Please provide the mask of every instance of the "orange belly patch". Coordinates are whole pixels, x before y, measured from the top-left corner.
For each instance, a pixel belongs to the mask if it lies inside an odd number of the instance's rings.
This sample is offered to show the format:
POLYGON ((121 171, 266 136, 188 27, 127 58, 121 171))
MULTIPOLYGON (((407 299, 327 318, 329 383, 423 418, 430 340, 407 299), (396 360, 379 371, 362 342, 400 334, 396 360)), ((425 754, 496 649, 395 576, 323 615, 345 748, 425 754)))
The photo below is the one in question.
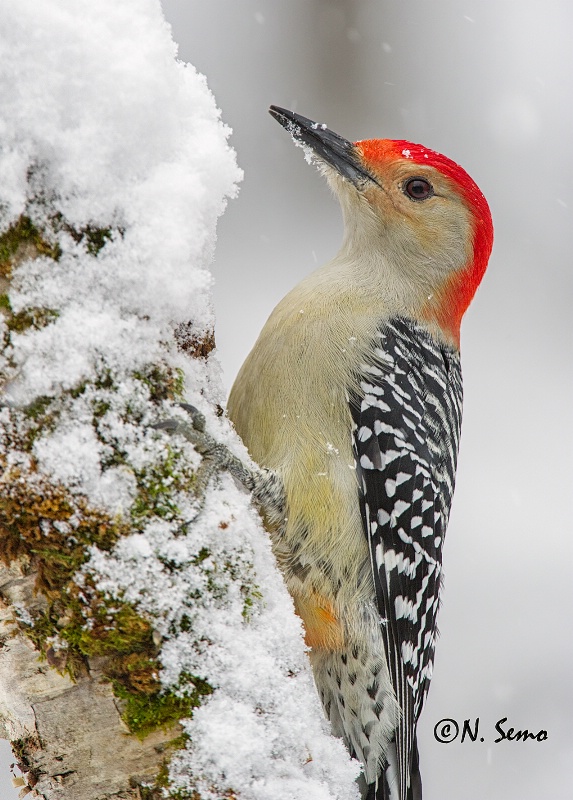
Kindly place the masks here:
POLYGON ((332 603, 327 599, 317 594, 309 595, 298 595, 294 597, 295 611, 303 621, 305 629, 305 641, 308 646, 314 649, 322 649, 332 651, 342 651, 345 647, 345 641, 342 623, 336 615, 332 603))

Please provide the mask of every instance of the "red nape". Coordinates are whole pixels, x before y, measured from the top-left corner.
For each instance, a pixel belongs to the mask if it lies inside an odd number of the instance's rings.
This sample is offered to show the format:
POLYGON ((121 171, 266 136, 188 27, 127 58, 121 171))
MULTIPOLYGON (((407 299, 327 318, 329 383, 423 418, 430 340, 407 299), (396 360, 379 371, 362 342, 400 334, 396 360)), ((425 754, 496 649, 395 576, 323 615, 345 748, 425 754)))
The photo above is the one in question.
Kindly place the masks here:
POLYGON ((452 277, 442 295, 443 300, 442 307, 438 312, 438 321, 452 333, 459 342, 459 330, 462 316, 469 305, 485 272, 493 243, 493 225, 489 206, 479 187, 462 167, 452 160, 443 155, 424 146, 403 140, 361 140, 355 143, 362 153, 365 165, 372 167, 393 161, 409 161, 413 163, 432 167, 438 170, 455 184, 471 212, 473 221, 473 258, 466 268, 452 277))

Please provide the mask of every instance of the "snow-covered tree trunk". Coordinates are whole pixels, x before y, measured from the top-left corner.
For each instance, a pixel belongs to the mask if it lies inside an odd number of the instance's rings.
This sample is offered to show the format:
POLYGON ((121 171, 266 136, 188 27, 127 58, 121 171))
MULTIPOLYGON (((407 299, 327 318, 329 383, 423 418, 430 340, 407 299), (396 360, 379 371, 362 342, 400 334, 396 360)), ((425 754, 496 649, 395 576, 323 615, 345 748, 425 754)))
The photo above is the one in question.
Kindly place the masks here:
POLYGON ((5 0, 0 35, 0 390, 0 719, 31 792, 48 800, 88 800, 137 797, 349 800, 356 797, 356 766, 324 725, 305 656, 300 627, 274 565, 266 536, 247 495, 224 471, 214 475, 188 441, 153 427, 162 419, 187 417, 179 402, 188 401, 204 413, 209 433, 246 458, 221 412, 222 397, 213 345, 208 266, 214 245, 216 221, 241 176, 205 80, 179 61, 158 0, 5 0))

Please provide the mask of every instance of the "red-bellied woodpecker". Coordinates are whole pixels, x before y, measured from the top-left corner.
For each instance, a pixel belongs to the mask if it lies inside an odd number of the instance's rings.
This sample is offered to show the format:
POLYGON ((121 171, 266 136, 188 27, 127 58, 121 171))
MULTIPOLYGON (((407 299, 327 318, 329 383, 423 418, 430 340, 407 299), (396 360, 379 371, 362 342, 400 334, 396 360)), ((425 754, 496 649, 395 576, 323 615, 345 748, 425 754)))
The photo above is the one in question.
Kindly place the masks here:
POLYGON ((485 198, 468 174, 451 160, 427 148, 404 141, 376 140, 349 142, 322 125, 283 109, 271 106, 271 114, 314 156, 340 200, 345 220, 345 239, 337 257, 302 281, 276 307, 237 377, 229 399, 229 414, 254 460, 284 484, 284 522, 270 525, 275 552, 305 629, 316 684, 333 730, 364 765, 361 791, 367 799, 420 800, 421 788, 416 739, 416 725, 432 674, 441 581, 441 555, 453 491, 461 420, 462 388, 459 349, 460 321, 485 271, 493 240, 491 216, 485 198))

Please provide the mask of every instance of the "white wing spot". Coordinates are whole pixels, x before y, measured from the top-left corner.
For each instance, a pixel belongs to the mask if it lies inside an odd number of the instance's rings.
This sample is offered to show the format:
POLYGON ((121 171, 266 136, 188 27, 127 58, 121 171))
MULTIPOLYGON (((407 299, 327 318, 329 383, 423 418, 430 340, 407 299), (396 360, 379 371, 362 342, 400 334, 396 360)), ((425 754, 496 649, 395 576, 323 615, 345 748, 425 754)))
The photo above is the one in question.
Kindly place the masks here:
MULTIPOLYGON (((392 569, 396 568, 397 564, 396 553, 394 550, 387 550, 383 555, 384 563, 387 571, 391 571, 392 569)), ((381 551, 383 546, 379 545, 376 552, 377 562, 379 564, 381 563, 379 559, 378 549, 379 547, 381 551)))
POLYGON ((359 441, 363 442, 368 440, 372 435, 372 430, 366 426, 362 426, 359 431, 358 433, 358 437, 359 441))
POLYGON ((410 619, 411 621, 415 622, 417 618, 416 608, 412 602, 399 594, 395 599, 395 611, 397 619, 404 618, 410 619))
POLYGON ((393 511, 393 515, 397 518, 409 508, 411 507, 411 503, 401 500, 397 500, 394 505, 393 511))
POLYGON ((398 486, 411 479, 412 475, 409 474, 404 472, 399 472, 396 478, 396 486, 398 486))
POLYGON ((378 521, 380 525, 386 525, 390 520, 390 515, 383 509, 379 509, 377 515, 378 521))

